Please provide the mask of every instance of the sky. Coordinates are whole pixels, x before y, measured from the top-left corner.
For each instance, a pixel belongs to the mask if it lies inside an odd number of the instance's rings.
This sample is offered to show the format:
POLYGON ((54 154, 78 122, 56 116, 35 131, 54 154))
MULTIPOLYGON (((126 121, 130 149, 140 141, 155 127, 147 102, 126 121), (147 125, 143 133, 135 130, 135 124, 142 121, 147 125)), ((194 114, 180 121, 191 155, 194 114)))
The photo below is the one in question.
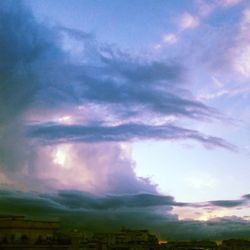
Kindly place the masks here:
POLYGON ((250 85, 250 3, 246 0, 107 0, 2 0, 0 7, 0 213, 10 213, 42 218, 59 219, 65 227, 77 227, 86 231, 116 230, 123 226, 134 228, 148 228, 162 239, 207 239, 250 238, 250 171, 250 129, 250 85))

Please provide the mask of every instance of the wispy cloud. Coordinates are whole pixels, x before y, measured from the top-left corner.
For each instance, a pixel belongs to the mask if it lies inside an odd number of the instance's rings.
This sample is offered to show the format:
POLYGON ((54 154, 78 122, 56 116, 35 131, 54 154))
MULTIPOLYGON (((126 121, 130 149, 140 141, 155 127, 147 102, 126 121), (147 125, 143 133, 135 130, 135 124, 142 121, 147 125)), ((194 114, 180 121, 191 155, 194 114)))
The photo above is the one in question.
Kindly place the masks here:
POLYGON ((124 124, 116 126, 87 126, 75 125, 45 124, 32 125, 28 127, 28 134, 33 138, 39 139, 43 143, 48 144, 53 143, 82 142, 106 142, 110 141, 115 142, 138 140, 148 140, 152 139, 161 140, 165 140, 190 139, 199 141, 205 145, 213 147, 214 146, 221 147, 232 150, 236 148, 218 137, 206 136, 194 130, 190 130, 168 124, 157 126, 141 124, 124 124))
POLYGON ((193 29, 199 26, 199 18, 194 16, 187 12, 185 13, 180 17, 179 22, 179 26, 181 30, 192 29, 193 29))
POLYGON ((243 1, 241 0, 221 0, 217 2, 219 3, 217 4, 219 4, 225 7, 231 7, 236 5, 240 3, 241 2, 243 1))
POLYGON ((163 37, 163 42, 169 44, 175 44, 178 40, 177 36, 175 34, 171 33, 166 33, 163 37))
POLYGON ((221 0, 213 1, 201 0, 197 0, 196 2, 198 6, 199 10, 200 17, 201 16, 207 16, 211 14, 219 8, 230 8, 235 6, 241 3, 243 1, 241 0, 221 0))

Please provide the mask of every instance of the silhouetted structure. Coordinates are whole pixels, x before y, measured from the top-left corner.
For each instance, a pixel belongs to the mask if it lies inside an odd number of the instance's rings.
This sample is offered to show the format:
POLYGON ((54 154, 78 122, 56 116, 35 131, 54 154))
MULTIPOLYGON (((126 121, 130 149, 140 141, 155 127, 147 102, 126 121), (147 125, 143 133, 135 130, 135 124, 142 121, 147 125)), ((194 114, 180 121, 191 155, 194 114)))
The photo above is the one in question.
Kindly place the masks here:
POLYGON ((175 250, 217 250, 218 248, 217 244, 215 242, 211 241, 174 241, 166 243, 164 248, 160 248, 162 249, 175 250))
POLYGON ((12 216, 0 215, 0 250, 73 250, 165 250, 246 250, 250 250, 250 241, 237 239, 225 240, 219 245, 212 241, 177 241, 161 242, 161 245, 156 236, 152 234, 147 230, 137 230, 123 229, 118 232, 108 233, 95 233, 88 237, 84 237, 84 233, 75 229, 64 233, 60 232, 59 223, 50 221, 33 220, 27 219, 23 216, 12 216))
POLYGON ((219 249, 222 250, 250 250, 250 241, 248 240, 235 239, 231 239, 229 240, 224 240, 221 245, 219 249))
MULTIPOLYGON (((11 250, 11 249, 15 250, 20 249, 26 250, 41 249, 45 250, 50 249, 60 250, 64 250, 68 249, 67 245, 64 241, 60 245, 60 239, 58 236, 59 225, 57 222, 47 221, 42 221, 26 219, 24 216, 12 216, 2 215, 0 218, 0 249, 2 250, 6 249, 11 250)), ((71 242, 67 241, 68 245, 71 242)))
POLYGON ((23 216, 0 216, 0 239, 10 242, 22 241, 23 242, 31 242, 33 243, 38 240, 48 239, 53 237, 58 231, 59 227, 59 224, 55 222, 45 221, 37 221, 25 219, 25 217, 23 216))
POLYGON ((158 245, 159 246, 157 237, 149 233, 148 230, 136 230, 122 229, 121 231, 113 233, 100 233, 94 234, 92 238, 87 240, 82 241, 80 245, 80 249, 85 250, 99 249, 102 250, 139 250, 151 250, 158 249, 158 245))

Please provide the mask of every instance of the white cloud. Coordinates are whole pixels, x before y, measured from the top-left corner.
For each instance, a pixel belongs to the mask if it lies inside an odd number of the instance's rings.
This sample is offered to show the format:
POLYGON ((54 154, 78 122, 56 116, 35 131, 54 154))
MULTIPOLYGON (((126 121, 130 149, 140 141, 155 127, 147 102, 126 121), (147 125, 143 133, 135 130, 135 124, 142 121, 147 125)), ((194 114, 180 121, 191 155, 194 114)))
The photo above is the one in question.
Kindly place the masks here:
POLYGON ((244 32, 245 29, 249 29, 250 23, 250 8, 246 9, 243 11, 243 13, 241 21, 241 28, 244 32))
POLYGON ((163 42, 168 44, 172 44, 176 43, 178 39, 176 35, 172 33, 168 33, 164 35, 163 38, 163 42))
POLYGON ((233 63, 234 69, 244 77, 249 78, 250 76, 250 45, 247 45, 243 47, 239 47, 235 52, 235 59, 233 63))
POLYGON ((240 0, 217 0, 213 1, 201 0, 196 0, 197 5, 199 9, 199 14, 202 16, 207 16, 211 14, 214 10, 221 7, 224 8, 229 8, 234 6, 240 3, 242 1, 240 0))
POLYGON ((193 16, 189 13, 188 14, 187 12, 183 14, 180 18, 179 23, 179 28, 180 26, 181 30, 192 29, 197 27, 198 25, 199 27, 199 20, 198 18, 193 16))
POLYGON ((198 0, 196 1, 198 6, 199 12, 200 15, 203 16, 207 16, 214 10, 215 6, 214 4, 208 3, 206 1, 202 0, 198 0))
POLYGON ((240 0, 221 0, 217 3, 220 3, 218 4, 224 7, 231 7, 240 3, 242 1, 240 0))
POLYGON ((199 95, 197 99, 201 101, 207 100, 211 100, 222 97, 233 97, 239 95, 237 96, 243 97, 250 94, 250 88, 248 87, 238 87, 238 86, 234 88, 225 88, 221 89, 218 91, 214 91, 214 90, 207 93, 202 93, 204 94, 199 95))
MULTIPOLYGON (((249 35, 250 29, 250 8, 246 8, 242 13, 241 20, 233 25, 228 23, 228 26, 221 27, 211 28, 208 36, 207 37, 204 33, 204 37, 201 36, 201 41, 204 40, 202 47, 204 48, 206 59, 210 67, 216 72, 224 73, 219 75, 227 81, 232 77, 237 77, 237 81, 238 83, 242 81, 249 80, 250 76, 250 39, 249 35)), ((231 95, 232 91, 224 91, 220 90, 216 95, 210 96, 208 99, 221 96, 229 94, 231 95)), ((234 89, 232 93, 235 93, 234 89)), ((221 84, 217 81, 216 82, 220 84, 221 84)), ((235 78, 233 81, 235 82, 235 78)))
POLYGON ((250 41, 249 37, 250 27, 250 8, 243 10, 241 21, 239 25, 239 33, 237 39, 237 44, 231 50, 232 65, 235 71, 245 78, 249 78, 250 76, 250 41))
POLYGON ((213 76, 212 79, 213 85, 217 88, 222 88, 224 85, 224 83, 217 78, 213 76))
POLYGON ((156 44, 152 47, 156 50, 158 50, 162 48, 162 45, 160 44, 156 44))

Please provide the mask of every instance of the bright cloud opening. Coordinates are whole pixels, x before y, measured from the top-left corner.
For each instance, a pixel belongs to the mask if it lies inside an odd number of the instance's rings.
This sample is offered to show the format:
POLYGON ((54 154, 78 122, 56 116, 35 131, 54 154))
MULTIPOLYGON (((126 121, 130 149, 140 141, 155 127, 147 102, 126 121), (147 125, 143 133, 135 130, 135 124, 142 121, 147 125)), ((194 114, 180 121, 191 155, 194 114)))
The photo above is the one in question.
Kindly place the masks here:
POLYGON ((171 44, 175 44, 177 41, 178 40, 175 34, 169 33, 168 33, 164 35, 163 39, 164 43, 171 44))
POLYGON ((199 20, 198 18, 193 16, 189 13, 188 14, 187 12, 183 14, 180 19, 179 23, 179 27, 183 30, 197 28, 195 27, 199 26, 199 20))
POLYGON ((69 146, 65 145, 61 146, 59 145, 54 151, 52 155, 53 161, 53 163, 62 168, 67 169, 71 168, 71 166, 69 156, 69 146))

